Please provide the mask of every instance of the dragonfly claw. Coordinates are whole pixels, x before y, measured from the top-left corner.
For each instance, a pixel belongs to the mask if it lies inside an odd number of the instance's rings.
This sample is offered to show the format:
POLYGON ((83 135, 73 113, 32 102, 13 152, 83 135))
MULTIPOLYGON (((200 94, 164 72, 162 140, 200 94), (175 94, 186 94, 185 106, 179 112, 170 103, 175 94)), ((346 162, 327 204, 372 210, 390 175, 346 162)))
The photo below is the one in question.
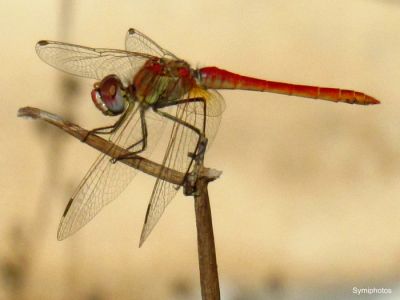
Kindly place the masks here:
POLYGON ((192 172, 187 175, 183 185, 183 191, 185 196, 196 196, 197 194, 196 186, 195 186, 197 178, 197 176, 196 172, 192 172))
POLYGON ((90 134, 91 136, 91 131, 88 131, 85 136, 81 139, 81 142, 85 143, 87 139, 89 136, 90 134))
POLYGON ((110 134, 107 132, 101 132, 100 130, 94 129, 93 130, 87 131, 86 135, 82 138, 84 139, 81 139, 81 142, 86 142, 86 141, 90 135, 103 134, 110 134))
POLYGON ((204 156, 208 140, 205 136, 201 136, 197 147, 195 153, 191 152, 188 153, 188 156, 194 160, 195 164, 193 169, 192 172, 188 173, 186 177, 183 185, 184 187, 184 194, 187 196, 196 196, 200 195, 196 188, 196 182, 198 178, 200 170, 203 164, 204 156))

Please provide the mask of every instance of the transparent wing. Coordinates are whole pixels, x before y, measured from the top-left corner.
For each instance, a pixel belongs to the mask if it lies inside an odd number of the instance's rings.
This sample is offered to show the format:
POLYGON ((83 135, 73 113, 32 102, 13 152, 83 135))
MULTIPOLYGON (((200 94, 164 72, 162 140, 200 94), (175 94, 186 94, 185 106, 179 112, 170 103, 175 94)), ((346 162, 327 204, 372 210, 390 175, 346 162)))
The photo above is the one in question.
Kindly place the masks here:
MULTIPOLYGON (((197 87, 195 87, 189 92, 188 97, 191 98, 202 98, 206 100, 206 123, 205 134, 208 140, 207 149, 208 150, 212 144, 218 131, 222 115, 226 107, 226 105, 222 95, 215 90, 207 90, 197 87)), ((191 105, 186 106, 187 115, 194 114, 191 118, 195 118, 197 115, 197 119, 204 114, 204 107, 202 103, 196 102, 191 105)))
POLYGON ((125 48, 127 51, 131 51, 143 53, 153 56, 162 57, 167 57, 173 59, 178 59, 175 55, 160 46, 155 42, 144 34, 137 30, 130 27, 126 35, 125 44, 125 48))
POLYGON ((132 81, 132 77, 148 59, 153 56, 136 52, 132 52, 121 50, 97 48, 93 48, 71 44, 53 41, 39 41, 36 46, 36 52, 41 59, 48 64, 60 70, 74 75, 102 80, 105 76, 112 74, 116 74, 126 85, 132 81))
MULTIPOLYGON (((102 208, 116 198, 124 190, 134 177, 138 171, 120 162, 112 163, 109 156, 104 154, 100 154, 87 173, 68 203, 60 222, 57 236, 59 240, 64 239, 74 233, 90 221, 93 217, 99 213, 102 208)), ((132 112, 121 126, 110 138, 111 141, 121 147, 126 147, 133 144, 142 138, 140 116, 137 110, 132 112)), ((150 110, 146 112, 146 120, 148 132, 148 143, 146 151, 143 156, 150 156, 156 145, 163 130, 166 120, 150 110)), ((113 148, 108 152, 112 154, 113 148)))
MULTIPOLYGON (((221 118, 222 111, 220 111, 224 104, 222 97, 211 92, 204 91, 203 96, 207 96, 207 102, 206 111, 210 112, 210 115, 206 115, 204 111, 204 104, 197 102, 189 102, 174 106, 175 111, 174 116, 202 130, 205 121, 206 136, 208 137, 211 144, 218 130, 221 118)), ((198 141, 198 135, 191 129, 174 121, 170 134, 169 141, 162 164, 165 167, 180 171, 186 173, 191 171, 193 158, 187 154, 195 152, 198 141)), ((141 246, 153 229, 162 215, 166 207, 174 197, 178 190, 177 186, 161 179, 157 178, 148 207, 142 232, 140 242, 141 246)), ((198 96, 199 91, 188 93, 187 97, 198 96)))

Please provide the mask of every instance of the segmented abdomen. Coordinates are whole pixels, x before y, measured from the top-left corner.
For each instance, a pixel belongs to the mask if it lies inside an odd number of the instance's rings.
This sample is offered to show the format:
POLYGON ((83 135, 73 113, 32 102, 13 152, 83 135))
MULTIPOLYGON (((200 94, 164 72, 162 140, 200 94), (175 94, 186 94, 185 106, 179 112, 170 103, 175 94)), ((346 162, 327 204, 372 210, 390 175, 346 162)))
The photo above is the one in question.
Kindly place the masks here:
POLYGON ((263 80, 240 75, 214 67, 207 67, 198 69, 200 84, 206 88, 219 89, 232 89, 249 90, 276 93, 331 101, 336 102, 344 102, 354 104, 368 105, 371 104, 379 104, 380 102, 374 98, 361 92, 350 90, 303 85, 278 82, 263 80))

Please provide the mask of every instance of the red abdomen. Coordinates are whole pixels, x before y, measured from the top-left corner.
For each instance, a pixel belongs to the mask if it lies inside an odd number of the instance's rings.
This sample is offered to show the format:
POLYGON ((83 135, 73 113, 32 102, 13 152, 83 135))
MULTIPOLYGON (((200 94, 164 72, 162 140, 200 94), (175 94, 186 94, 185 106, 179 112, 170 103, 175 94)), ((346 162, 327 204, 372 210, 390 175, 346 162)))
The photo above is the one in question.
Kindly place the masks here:
POLYGON ((354 104, 368 105, 371 104, 379 104, 380 102, 376 99, 361 92, 354 91, 335 88, 330 88, 286 83, 270 81, 244 76, 214 67, 206 67, 198 70, 200 83, 204 88, 219 89, 232 89, 249 90, 276 93, 331 101, 336 102, 344 102, 354 104))

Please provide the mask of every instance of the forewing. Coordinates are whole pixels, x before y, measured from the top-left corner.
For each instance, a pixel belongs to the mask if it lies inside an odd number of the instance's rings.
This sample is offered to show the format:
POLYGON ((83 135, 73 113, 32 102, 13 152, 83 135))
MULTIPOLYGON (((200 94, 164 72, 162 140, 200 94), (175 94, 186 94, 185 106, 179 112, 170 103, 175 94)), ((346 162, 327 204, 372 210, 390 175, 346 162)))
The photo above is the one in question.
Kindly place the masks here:
MULTIPOLYGON (((177 170, 183 173, 190 172, 193 165, 193 158, 187 154, 195 152, 199 138, 198 134, 191 129, 174 121, 170 134, 169 141, 162 164, 166 168, 177 170)), ((179 187, 164 180, 158 177, 155 184, 148 207, 142 232, 140 241, 140 245, 142 245, 153 229, 162 215, 167 206, 177 193, 179 187)), ((204 119, 206 119, 205 129, 206 135, 210 140, 210 144, 215 136, 219 126, 221 113, 214 116, 206 116, 204 110, 204 105, 200 102, 190 102, 181 104, 175 106, 175 116, 180 119, 202 130, 203 129, 204 119)), ((206 109, 210 107, 210 112, 217 109, 210 104, 206 109)), ((164 171, 161 169, 160 174, 164 171)))
POLYGON ((173 59, 179 59, 175 55, 160 46, 150 38, 136 29, 130 28, 126 34, 125 45, 125 50, 130 51, 144 53, 152 56, 163 57, 167 57, 173 59))
MULTIPOLYGON (((100 154, 84 178, 71 198, 65 210, 60 223, 57 236, 59 240, 64 239, 74 233, 90 221, 93 217, 99 213, 102 208, 116 198, 128 185, 138 171, 120 162, 112 163, 109 156, 104 154, 100 154)), ((134 110, 126 121, 120 127, 110 138, 112 142, 121 147, 126 147, 140 140, 141 136, 140 114, 134 110)), ((165 123, 164 119, 156 115, 147 117, 147 127, 149 132, 147 149, 143 156, 150 156, 159 139, 159 135, 162 133, 165 123)), ((112 154, 113 149, 110 149, 109 154, 112 154)))
POLYGON ((101 80, 106 76, 112 74, 117 75, 126 85, 132 81, 132 77, 138 70, 151 56, 146 54, 121 50, 97 48, 93 48, 71 44, 53 41, 39 41, 36 46, 36 52, 41 59, 48 64, 60 70, 74 75, 101 80))

